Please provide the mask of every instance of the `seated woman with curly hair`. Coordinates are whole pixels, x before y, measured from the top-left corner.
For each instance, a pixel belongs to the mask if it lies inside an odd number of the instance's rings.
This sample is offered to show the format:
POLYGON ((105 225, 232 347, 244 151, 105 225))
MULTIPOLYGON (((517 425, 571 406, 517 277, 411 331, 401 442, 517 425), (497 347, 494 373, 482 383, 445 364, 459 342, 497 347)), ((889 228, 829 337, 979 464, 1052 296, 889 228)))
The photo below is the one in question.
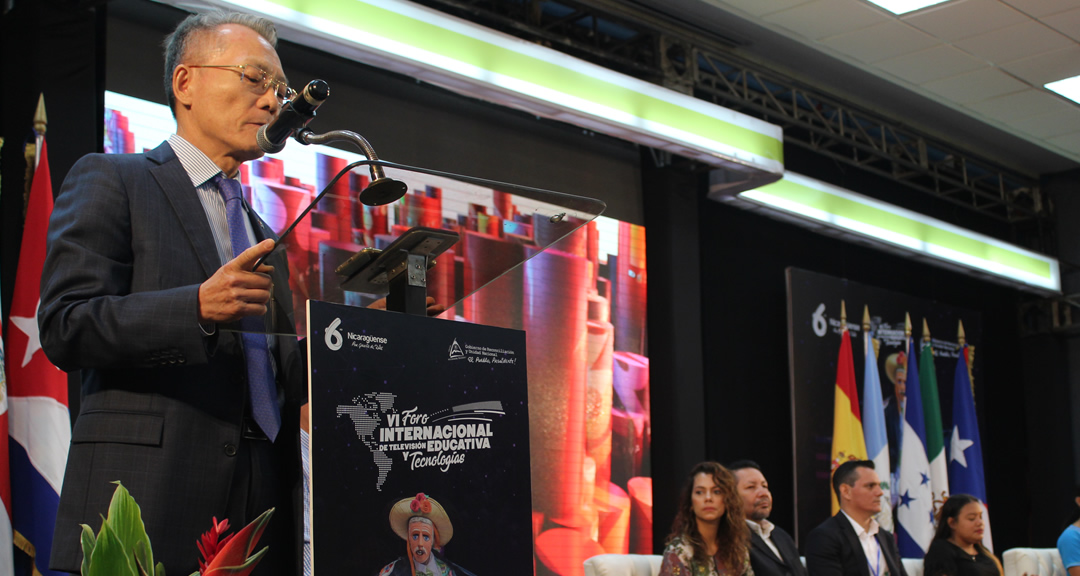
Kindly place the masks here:
POLYGON ((735 477, 725 468, 717 462, 702 462, 693 468, 680 497, 680 505, 663 556, 660 576, 753 576, 749 561, 749 535, 744 518, 742 500, 736 488, 735 477))
POLYGON ((982 543, 984 529, 983 506, 975 497, 965 494, 953 494, 948 497, 941 507, 936 533, 924 560, 924 575, 929 576, 1002 576, 1003 570, 1000 562, 982 543))

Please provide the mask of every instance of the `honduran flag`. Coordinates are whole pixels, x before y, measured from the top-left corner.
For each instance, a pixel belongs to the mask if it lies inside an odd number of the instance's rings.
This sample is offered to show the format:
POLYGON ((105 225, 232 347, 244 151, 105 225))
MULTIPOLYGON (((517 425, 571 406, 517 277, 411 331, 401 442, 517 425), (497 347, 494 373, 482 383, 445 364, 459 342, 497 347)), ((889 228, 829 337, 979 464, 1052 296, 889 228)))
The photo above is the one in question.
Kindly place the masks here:
MULTIPOLYGON (((7 370, 10 466, 12 499, 12 520, 15 546, 28 556, 40 574, 59 574, 48 570, 55 520, 71 434, 67 395, 67 375, 49 362, 40 346, 37 318, 40 282, 45 255, 47 224, 54 204, 45 141, 41 137, 38 149, 40 154, 31 189, 17 270, 8 331, 6 366, 7 370)), ((76 539, 78 527, 72 526, 72 537, 76 539)))
POLYGON ((907 398, 902 434, 903 438, 897 490, 899 495, 896 513, 898 547, 903 558, 923 558, 934 536, 934 508, 929 463, 926 450, 926 438, 921 388, 916 364, 915 343, 909 339, 908 345, 907 398))
MULTIPOLYGON (((831 475, 841 463, 850 460, 866 460, 866 447, 863 435, 849 332, 845 323, 842 328, 840 349, 837 366, 837 374, 834 392, 834 422, 832 444, 831 475)), ((834 492, 830 490, 832 497, 832 513, 836 514, 840 509, 834 492)), ((847 315, 842 313, 842 319, 847 315)))
POLYGON ((951 491, 955 494, 969 494, 979 499, 984 508, 984 527, 983 544, 992 551, 992 542, 986 494, 980 436, 978 428, 972 389, 967 360, 968 347, 964 346, 958 359, 954 380, 953 421, 949 453, 949 474, 951 491))
POLYGON ((868 458, 873 461, 881 479, 883 493, 881 498, 882 510, 877 516, 877 521, 882 528, 893 532, 893 518, 891 506, 890 465, 889 449, 884 414, 884 403, 882 395, 880 377, 878 369, 876 352, 873 341, 873 331, 868 329, 864 333, 865 356, 863 407, 863 430, 868 458))

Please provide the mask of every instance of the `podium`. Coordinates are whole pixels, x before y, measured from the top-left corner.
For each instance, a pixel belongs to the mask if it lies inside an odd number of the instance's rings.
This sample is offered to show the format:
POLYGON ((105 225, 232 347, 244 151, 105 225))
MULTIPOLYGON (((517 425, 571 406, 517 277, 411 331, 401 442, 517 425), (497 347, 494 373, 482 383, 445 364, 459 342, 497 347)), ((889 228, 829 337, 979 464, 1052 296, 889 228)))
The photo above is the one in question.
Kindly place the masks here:
MULTIPOLYGON (((578 255, 559 251, 540 259, 546 249, 598 216, 605 204, 597 200, 378 161, 383 171, 408 185, 409 194, 387 206, 364 206, 356 198, 371 179, 355 171, 335 179, 344 162, 320 161, 318 188, 330 187, 307 215, 297 219, 316 195, 315 191, 251 175, 246 189, 252 206, 282 233, 287 222, 298 222, 280 244, 288 263, 293 302, 273 304, 264 325, 281 337, 306 337, 311 424, 312 536, 315 569, 323 573, 390 574, 424 554, 408 543, 409 516, 429 517, 437 532, 428 548, 443 544, 436 561, 452 563, 457 574, 526 573, 533 571, 534 511, 531 477, 558 483, 560 464, 540 471, 530 469, 530 447, 550 458, 566 458, 567 438, 585 434, 585 421, 567 421, 551 400, 586 383, 560 377, 558 365, 544 368, 558 384, 529 390, 525 329, 537 331, 537 345, 555 349, 564 344, 557 319, 585 311, 561 308, 560 292, 595 283, 595 271, 578 255), (365 249, 385 250, 416 226, 456 233, 460 241, 432 258, 405 260, 411 271, 422 262, 424 291, 448 308, 440 319, 365 308, 384 294, 338 270, 365 249), (496 280, 518 287, 522 298, 503 307, 482 289, 496 280), (529 430, 530 404, 543 411, 542 430, 529 430), (511 328, 482 325, 488 320, 511 328)), ((546 489, 539 505, 546 514, 567 518, 578 513, 582 488, 571 482, 546 489)), ((568 456, 581 462, 583 453, 568 456)))

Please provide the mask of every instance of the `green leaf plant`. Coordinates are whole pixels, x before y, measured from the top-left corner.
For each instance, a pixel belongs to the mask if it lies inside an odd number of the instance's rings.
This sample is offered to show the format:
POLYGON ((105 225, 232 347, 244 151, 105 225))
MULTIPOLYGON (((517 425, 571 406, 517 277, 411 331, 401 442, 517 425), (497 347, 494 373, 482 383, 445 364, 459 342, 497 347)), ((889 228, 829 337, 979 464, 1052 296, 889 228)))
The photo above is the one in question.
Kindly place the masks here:
MULTIPOLYGON (((102 518, 102 526, 96 535, 88 525, 82 524, 80 540, 83 552, 81 576, 166 576, 162 563, 154 564, 151 544, 141 517, 141 510, 126 488, 118 481, 106 516, 102 518)), ((265 512, 236 534, 225 536, 228 525, 227 519, 219 522, 214 518, 210 529, 196 544, 204 559, 199 561, 200 569, 190 576, 248 576, 267 552, 267 546, 251 554, 275 509, 271 508, 265 512)))
POLYGON ((142 518, 140 508, 127 490, 120 482, 114 482, 117 486, 110 503, 107 517, 103 517, 102 525, 96 536, 88 524, 81 525, 81 544, 83 552, 82 576, 166 576, 162 563, 154 564, 152 551, 142 518))

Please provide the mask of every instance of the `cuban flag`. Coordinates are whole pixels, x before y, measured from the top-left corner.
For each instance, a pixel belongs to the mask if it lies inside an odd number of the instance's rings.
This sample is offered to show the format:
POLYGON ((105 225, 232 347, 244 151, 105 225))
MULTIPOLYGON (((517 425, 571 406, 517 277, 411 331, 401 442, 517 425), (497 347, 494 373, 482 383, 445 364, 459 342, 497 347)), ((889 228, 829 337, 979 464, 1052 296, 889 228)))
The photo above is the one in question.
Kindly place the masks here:
POLYGON ((898 547, 903 558, 923 558, 934 536, 933 499, 929 463, 926 451, 926 438, 922 399, 914 343, 910 339, 908 343, 907 400, 902 435, 902 447, 898 486, 898 502, 896 513, 898 547))
MULTIPOLYGON (((67 375, 49 362, 40 346, 37 317, 40 300, 40 279, 44 262, 47 225, 54 204, 45 141, 41 137, 38 148, 40 154, 30 194, 16 277, 6 344, 7 354, 8 413, 13 539, 16 547, 26 556, 17 557, 16 564, 21 567, 24 558, 29 558, 37 574, 59 574, 48 570, 55 520, 71 434, 67 395, 67 375)), ((72 526, 71 538, 78 538, 78 527, 72 526)))
POLYGON ((891 504, 891 487, 889 481, 891 470, 884 413, 884 405, 872 330, 866 330, 864 335, 865 357, 863 407, 863 429, 868 458, 873 461, 881 479, 883 493, 881 498, 882 510, 877 516, 877 521, 882 528, 893 532, 893 518, 891 504))
POLYGON ((992 551, 992 542, 986 494, 981 445, 967 360, 968 349, 965 345, 958 359, 954 380, 953 417, 949 454, 949 476, 951 493, 958 494, 965 493, 977 497, 983 505, 984 525, 983 545, 992 551))

